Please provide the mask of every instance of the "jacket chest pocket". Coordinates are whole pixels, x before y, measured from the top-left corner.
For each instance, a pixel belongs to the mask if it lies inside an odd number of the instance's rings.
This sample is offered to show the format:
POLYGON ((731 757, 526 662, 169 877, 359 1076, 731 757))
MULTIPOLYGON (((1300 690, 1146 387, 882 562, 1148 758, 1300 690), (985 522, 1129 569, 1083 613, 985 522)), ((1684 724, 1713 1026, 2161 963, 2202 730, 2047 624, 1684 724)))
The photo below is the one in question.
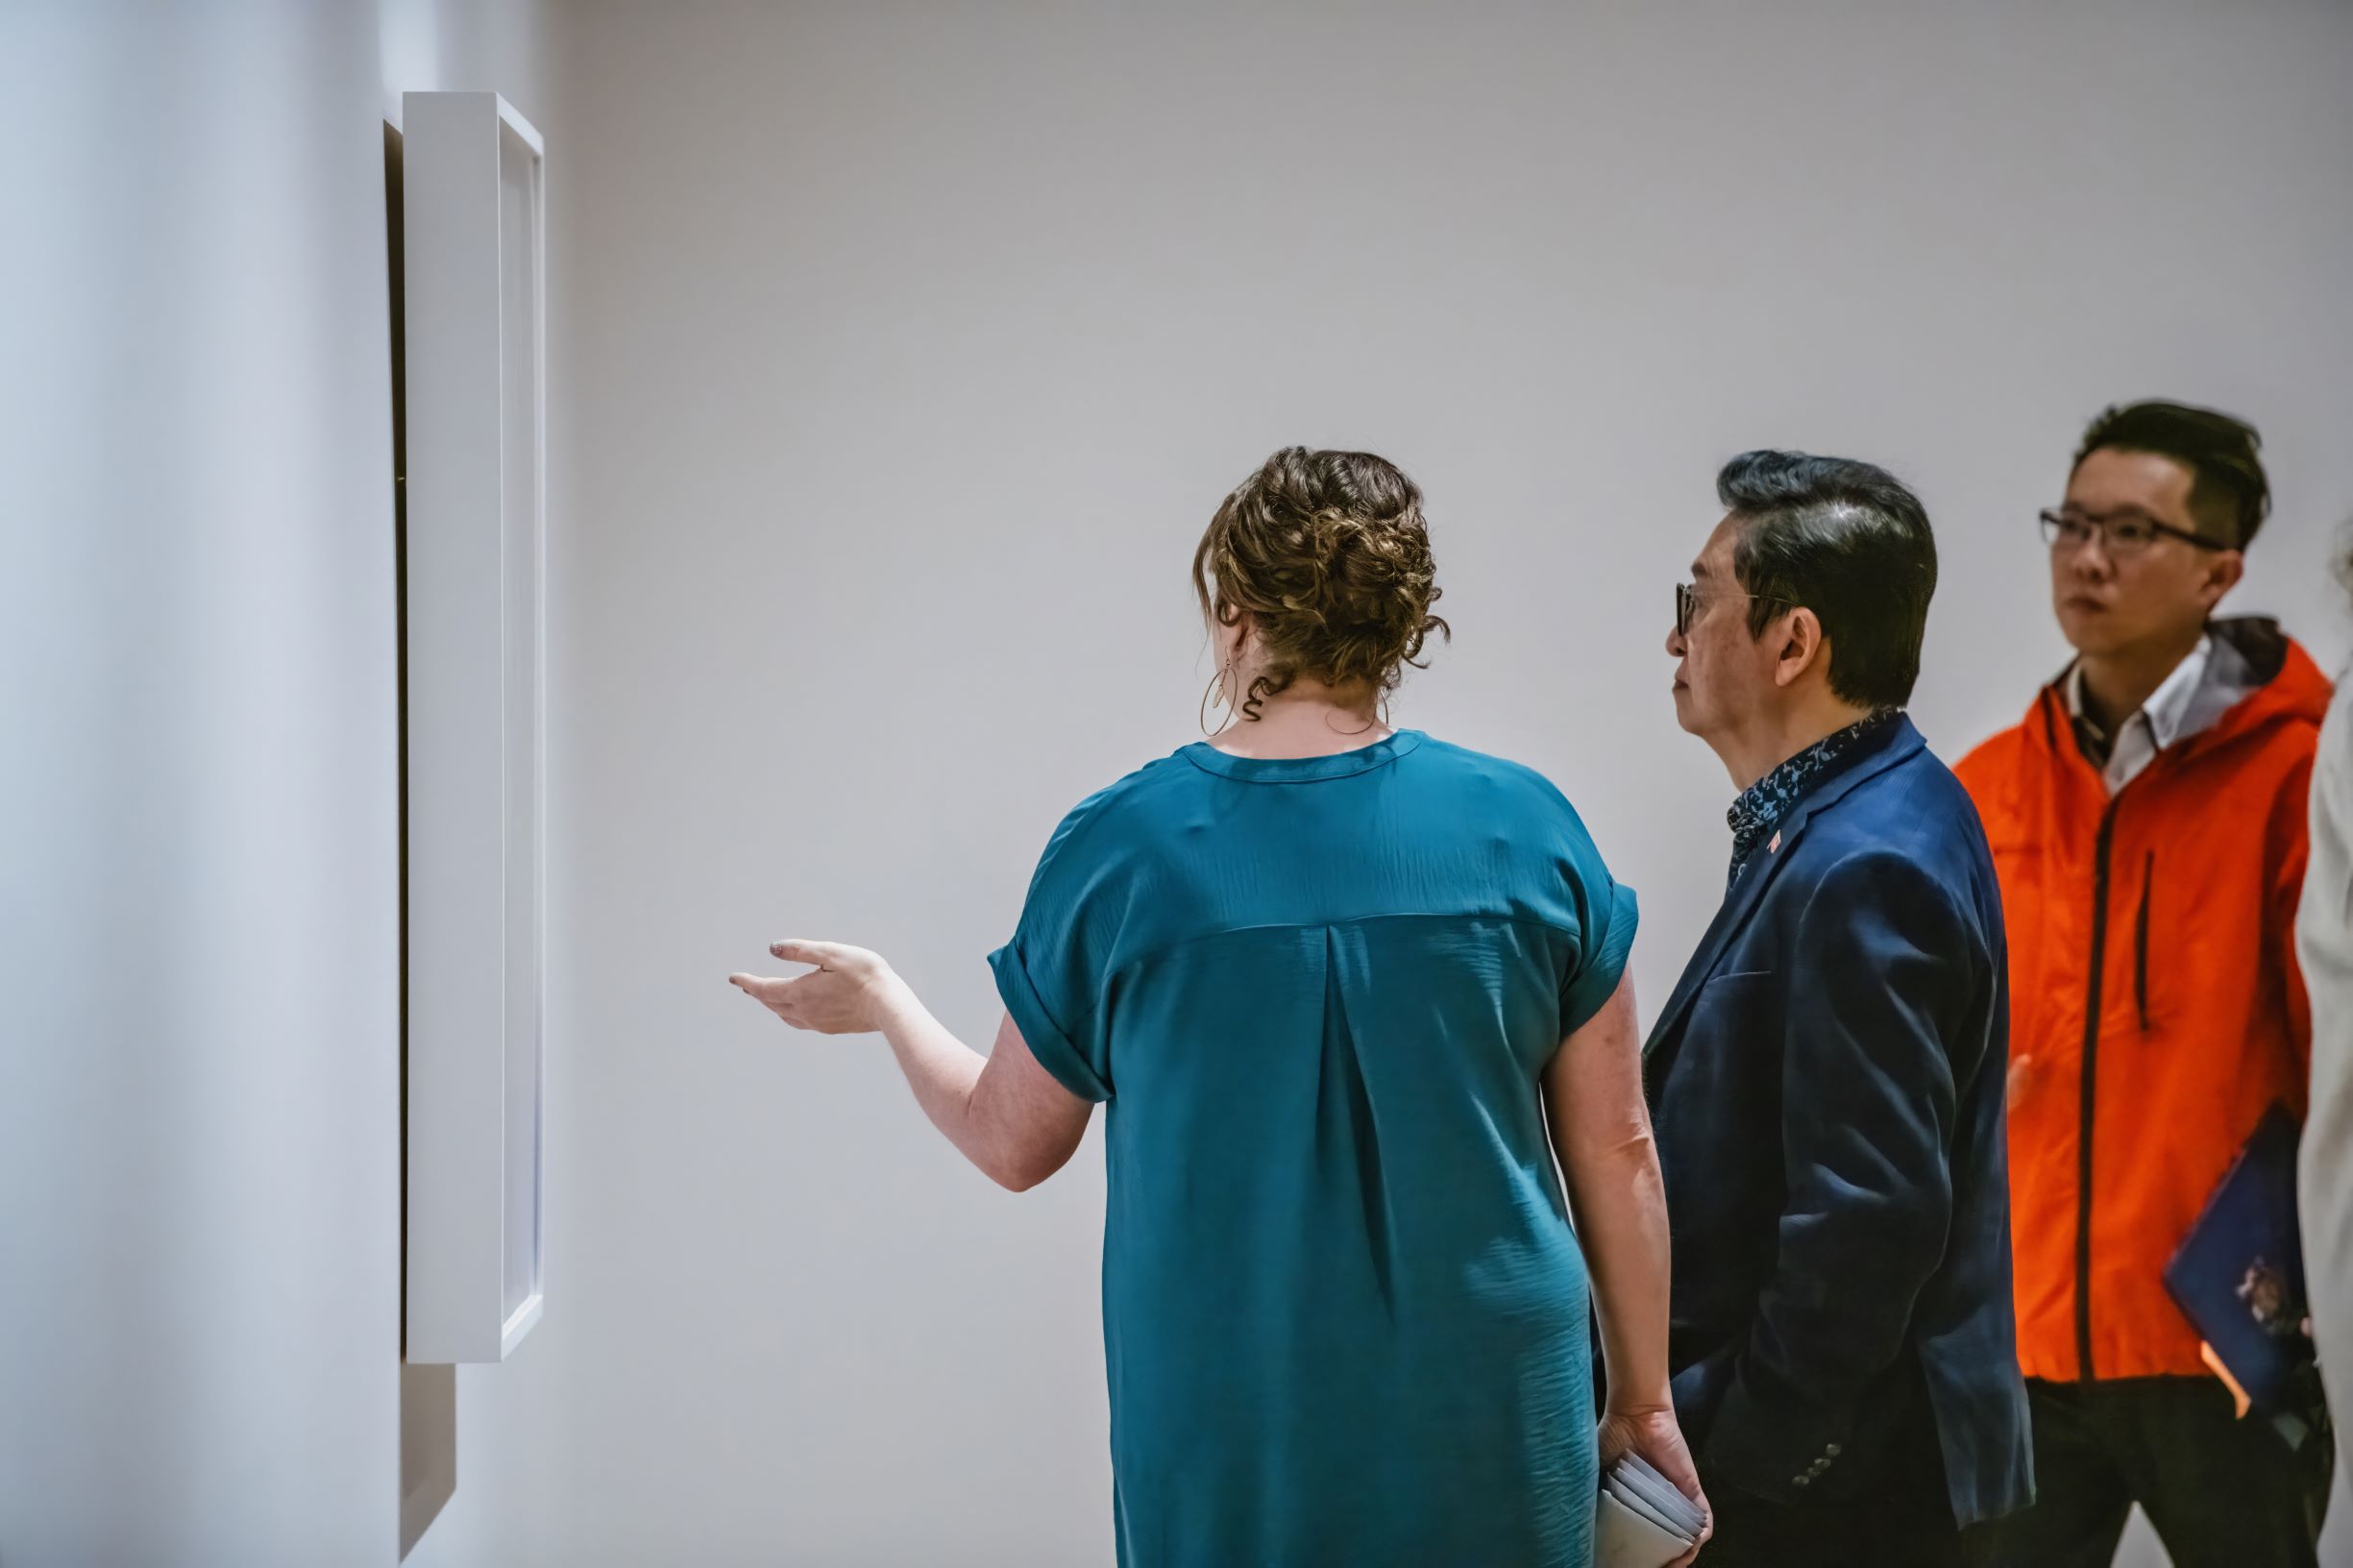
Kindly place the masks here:
POLYGON ((2108 1019, 2148 1034, 2153 1026, 2152 983, 2167 956, 2159 950, 2155 933, 2163 929, 2153 914, 2160 900, 2159 870, 2154 849, 2146 849, 2127 870, 2121 887, 2111 888, 2109 916, 2112 935, 2107 944, 2105 984, 2111 1000, 2102 1010, 2108 1019))
POLYGON ((2140 893, 2134 923, 2133 951, 2133 994, 2137 1020, 2145 1033, 2150 1028, 2151 911, 2154 893, 2156 863, 2153 849, 2145 852, 2140 893))
POLYGON ((1779 1150, 1783 1051, 1778 976, 1765 970, 1720 975, 1705 984, 1692 1000, 1654 1105, 1654 1126, 1671 1212, 1708 1216, 1703 1225, 1711 1234, 1750 1236, 1769 1233, 1781 1200, 1779 1150))
POLYGON ((1773 971, 1757 970, 1719 975, 1705 983, 1692 1000, 1668 1075, 1668 1100, 1676 1123, 1693 1136, 1711 1137, 1730 1128, 1756 1125, 1759 1118, 1776 1119, 1780 1096, 1781 1043, 1777 1035, 1781 1022, 1773 971))

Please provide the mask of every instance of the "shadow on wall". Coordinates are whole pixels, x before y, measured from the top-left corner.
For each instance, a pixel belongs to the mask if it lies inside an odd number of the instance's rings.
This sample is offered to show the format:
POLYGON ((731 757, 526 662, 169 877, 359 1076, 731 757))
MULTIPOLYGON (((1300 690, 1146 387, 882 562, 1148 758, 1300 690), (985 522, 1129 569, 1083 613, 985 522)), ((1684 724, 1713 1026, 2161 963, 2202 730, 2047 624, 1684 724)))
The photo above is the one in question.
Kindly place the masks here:
POLYGON ((454 1493, 455 1481, 455 1365, 402 1365, 400 1411, 401 1448, 400 1556, 404 1560, 454 1493))
MULTIPOLYGON (((455 1365, 412 1365, 405 1361, 404 1343, 400 1394, 400 1557, 404 1560, 454 1493, 456 1431, 455 1365)), ((384 127, 386 215, 396 580, 396 647, 405 649, 404 490, 405 452, 403 140, 400 131, 388 122, 384 127)), ((400 842, 402 903, 400 924, 402 1093, 403 1298, 405 1302, 407 908, 406 903, 406 790, 405 658, 400 659, 400 842)))

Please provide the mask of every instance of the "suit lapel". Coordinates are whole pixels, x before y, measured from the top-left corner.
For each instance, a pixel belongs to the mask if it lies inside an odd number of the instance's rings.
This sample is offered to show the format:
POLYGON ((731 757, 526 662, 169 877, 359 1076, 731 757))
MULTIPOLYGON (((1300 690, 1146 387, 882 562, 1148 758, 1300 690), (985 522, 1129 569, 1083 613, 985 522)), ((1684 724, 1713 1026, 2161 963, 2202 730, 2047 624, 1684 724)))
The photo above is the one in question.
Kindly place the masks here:
POLYGON ((1778 847, 1758 850, 1725 900, 1669 998, 1645 1044, 1645 1061, 1666 1041, 1674 1037, 1698 991, 1712 977, 1725 952, 1744 929, 1773 880, 1794 856, 1800 840, 1812 817, 1830 808, 1861 783, 1903 762, 1924 748, 1924 742, 1907 718, 1903 718, 1875 755, 1865 756, 1822 783, 1800 803, 1771 841, 1778 847))
POLYGON ((1801 812, 1780 828, 1776 838, 1778 849, 1758 851, 1735 885, 1731 888, 1679 981, 1651 1034, 1645 1049, 1646 1058, 1679 1027, 1681 1018, 1700 988, 1711 977, 1726 949, 1744 928, 1768 886, 1794 851, 1808 814, 1801 812))

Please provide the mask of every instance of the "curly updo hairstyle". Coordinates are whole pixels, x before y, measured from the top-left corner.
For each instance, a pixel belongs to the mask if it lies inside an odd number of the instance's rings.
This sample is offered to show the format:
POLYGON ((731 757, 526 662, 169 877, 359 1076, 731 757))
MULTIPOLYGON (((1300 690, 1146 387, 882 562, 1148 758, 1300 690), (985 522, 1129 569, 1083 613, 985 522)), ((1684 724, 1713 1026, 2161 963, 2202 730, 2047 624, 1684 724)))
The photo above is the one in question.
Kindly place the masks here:
POLYGON ((1439 598, 1419 489, 1401 470, 1373 453, 1287 447, 1277 452, 1221 503, 1197 548, 1191 575, 1203 614, 1224 626, 1249 616, 1268 661, 1238 705, 1253 721, 1262 700, 1286 690, 1304 674, 1336 688, 1365 683, 1382 696, 1397 687, 1406 666, 1424 667, 1420 655, 1431 633, 1450 638, 1450 627, 1430 610, 1439 598))

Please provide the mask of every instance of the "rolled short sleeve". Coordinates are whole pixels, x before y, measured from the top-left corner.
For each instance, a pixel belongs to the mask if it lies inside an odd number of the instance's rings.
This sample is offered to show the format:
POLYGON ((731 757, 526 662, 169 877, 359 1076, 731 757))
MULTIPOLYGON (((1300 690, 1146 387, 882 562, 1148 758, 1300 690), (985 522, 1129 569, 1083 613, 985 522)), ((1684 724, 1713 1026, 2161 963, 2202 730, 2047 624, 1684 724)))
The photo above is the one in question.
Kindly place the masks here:
POLYGON ((1091 1058, 1063 1020, 1070 1005, 1048 1002, 1023 955, 1020 937, 989 954, 989 960, 1002 1002, 1035 1060, 1067 1090, 1091 1102, 1107 1102, 1113 1097, 1105 1070, 1107 1064, 1091 1058))
POLYGON ((1586 905, 1587 917, 1578 954, 1565 977, 1561 994, 1561 1031, 1564 1037, 1589 1021, 1616 992, 1629 959, 1639 921, 1638 905, 1634 890, 1608 878, 1605 871, 1586 905))
POLYGON ((1095 912, 1116 904, 1104 835, 1088 829, 1103 795, 1081 803, 1060 823, 1040 858, 1013 939, 988 956, 1000 998, 1035 1060, 1067 1090, 1092 1103, 1113 1099, 1107 1029, 1100 1003, 1112 939, 1095 912))

